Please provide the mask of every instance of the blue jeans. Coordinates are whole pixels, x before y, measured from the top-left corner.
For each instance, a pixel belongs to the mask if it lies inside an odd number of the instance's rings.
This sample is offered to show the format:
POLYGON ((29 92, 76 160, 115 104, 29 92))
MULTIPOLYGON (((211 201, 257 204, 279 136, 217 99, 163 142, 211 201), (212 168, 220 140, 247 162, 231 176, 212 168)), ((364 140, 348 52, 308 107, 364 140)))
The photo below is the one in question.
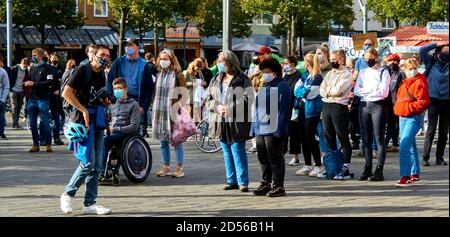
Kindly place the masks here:
POLYGON ((115 132, 110 135, 111 136, 106 136, 104 139, 104 146, 102 162, 102 167, 100 173, 100 175, 104 175, 107 164, 107 160, 109 151, 110 151, 113 146, 120 145, 123 141, 129 134, 125 134, 120 132, 115 132))
MULTIPOLYGON (((170 146, 168 141, 161 141, 161 145, 162 159, 164 165, 169 166, 170 164, 171 157, 170 152, 170 146)), ((183 165, 184 157, 184 152, 183 143, 181 143, 174 146, 177 165, 183 165)))
MULTIPOLYGON (((320 151, 323 153, 325 153, 331 150, 326 140, 323 128, 323 124, 321 119, 318 124, 317 131, 317 136, 319 137, 319 141, 320 151)), ((336 139, 337 143, 337 149, 339 150, 341 149, 341 145, 339 140, 338 138, 336 139)))
POLYGON ((422 125, 423 121, 423 115, 416 115, 408 117, 400 117, 400 150, 399 154, 400 162, 400 176, 408 176, 416 174, 420 174, 420 170, 419 157, 417 149, 416 140, 416 135, 420 129, 422 125))
POLYGON ((0 102, 0 135, 4 135, 4 128, 6 123, 5 116, 6 107, 6 103, 3 103, 1 100, 0 102))
POLYGON ((49 122, 50 115, 49 110, 49 100, 38 100, 30 99, 28 103, 28 115, 31 129, 32 133, 33 144, 39 146, 40 136, 43 136, 46 143, 46 145, 51 145, 51 138, 52 140, 49 122), (37 119, 38 113, 40 116, 40 125, 44 134, 39 134, 37 123, 37 119))
POLYGON ((241 142, 237 143, 229 144, 222 141, 221 146, 224 154, 224 158, 225 166, 226 170, 227 184, 236 185, 236 184, 246 186, 249 184, 248 171, 248 163, 246 150, 245 146, 245 142, 241 142))
POLYGON ((99 173, 102 167, 102 160, 104 145, 104 130, 96 129, 94 132, 94 148, 91 153, 90 160, 88 164, 83 164, 81 161, 78 167, 75 171, 67 186, 65 188, 65 193, 72 197, 74 197, 77 191, 80 187, 84 181, 86 186, 85 199, 84 204, 86 207, 95 204, 97 196, 98 190, 98 179, 99 173))

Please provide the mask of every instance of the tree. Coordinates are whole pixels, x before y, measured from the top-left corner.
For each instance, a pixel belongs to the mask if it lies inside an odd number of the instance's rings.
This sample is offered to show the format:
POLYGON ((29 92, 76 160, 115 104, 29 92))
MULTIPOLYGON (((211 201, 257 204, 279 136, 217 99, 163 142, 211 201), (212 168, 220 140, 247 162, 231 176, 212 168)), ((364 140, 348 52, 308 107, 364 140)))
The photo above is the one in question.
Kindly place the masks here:
POLYGON ((430 21, 448 21, 448 14, 449 0, 418 0, 414 1, 398 0, 367 0, 367 7, 375 13, 375 19, 379 21, 383 21, 386 19, 393 19, 395 22, 395 27, 398 28, 402 22, 403 23, 418 22, 423 25, 430 21))
MULTIPOLYGON (((44 48, 48 36, 53 29, 72 29, 80 27, 85 23, 82 17, 76 10, 75 1, 69 0, 47 0, 43 1, 23 0, 15 0, 13 3, 13 19, 14 27, 19 27, 34 26, 39 31, 41 38, 41 47, 44 48)), ((5 21, 6 14, 4 14, 5 8, 5 1, 2 1, 0 9, 0 21, 5 21)))
POLYGON ((241 0, 241 5, 245 12, 260 14, 267 12, 278 15, 280 19, 278 24, 274 24, 271 29, 273 34, 277 36, 286 36, 288 39, 288 53, 293 55, 296 51, 296 39, 299 37, 309 36, 326 35, 330 32, 332 25, 338 25, 345 29, 349 29, 354 18, 354 14, 352 8, 352 0, 334 0, 332 6, 330 6, 330 1, 322 0, 271 0, 267 1, 263 0, 241 0))
MULTIPOLYGON (((222 35, 223 13, 222 4, 222 0, 206 0, 202 2, 199 10, 198 23, 200 30, 202 36, 207 37, 214 36, 218 36, 222 35)), ((246 37, 250 36, 252 32, 251 29, 250 24, 254 15, 243 11, 242 6, 238 2, 238 0, 232 0, 231 8, 232 15, 231 19, 232 23, 232 35, 235 37, 246 37)))

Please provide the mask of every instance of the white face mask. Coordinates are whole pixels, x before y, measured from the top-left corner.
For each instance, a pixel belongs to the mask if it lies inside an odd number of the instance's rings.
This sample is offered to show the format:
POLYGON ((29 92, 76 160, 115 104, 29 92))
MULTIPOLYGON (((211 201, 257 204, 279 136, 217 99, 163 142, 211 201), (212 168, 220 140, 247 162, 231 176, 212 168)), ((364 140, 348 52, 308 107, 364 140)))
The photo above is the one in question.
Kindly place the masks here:
POLYGON ((264 81, 265 82, 267 83, 272 81, 274 78, 273 74, 271 73, 263 73, 262 78, 264 81))
POLYGON ((416 69, 407 71, 404 72, 407 78, 415 77, 418 73, 418 69, 416 69))
POLYGON ((161 68, 166 69, 171 65, 171 61, 169 60, 160 60, 160 64, 161 68))

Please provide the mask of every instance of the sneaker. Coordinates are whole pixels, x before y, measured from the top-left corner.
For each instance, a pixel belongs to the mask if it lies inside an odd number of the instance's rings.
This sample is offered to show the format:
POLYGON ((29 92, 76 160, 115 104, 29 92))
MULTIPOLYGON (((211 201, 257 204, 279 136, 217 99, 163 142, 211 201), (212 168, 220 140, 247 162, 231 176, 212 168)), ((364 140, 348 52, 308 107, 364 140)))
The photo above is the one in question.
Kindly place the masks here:
POLYGON ((65 193, 63 193, 60 198, 60 206, 63 213, 67 214, 71 214, 73 213, 72 204, 73 197, 71 197, 65 193))
POLYGON ((99 176, 98 183, 100 185, 109 185, 111 184, 111 180, 108 178, 101 176, 99 176))
POLYGON ((248 186, 243 185, 239 187, 239 190, 242 192, 248 192, 249 191, 248 186))
POLYGON ((424 166, 428 166, 426 167, 430 166, 430 164, 428 160, 422 160, 422 165, 424 166))
POLYGON ((54 138, 54 144, 57 145, 64 145, 64 144, 60 138, 56 138, 55 140, 54 138))
POLYGON ((394 185, 397 187, 405 187, 410 186, 414 183, 411 180, 410 176, 404 176, 394 185))
POLYGON ((3 134, 4 135, 0 135, 0 138, 3 140, 8 140, 6 136, 3 134))
POLYGON ((37 145, 33 145, 33 147, 28 151, 32 153, 39 152, 40 151, 40 147, 37 145))
POLYGON ((316 177, 320 179, 326 179, 327 177, 327 173, 325 169, 323 169, 322 172, 318 173, 316 177))
POLYGON ((274 186, 271 191, 267 193, 267 196, 270 197, 277 197, 286 196, 286 193, 283 187, 278 187, 274 186))
POLYGON ((387 148, 386 151, 387 152, 398 152, 399 151, 398 146, 391 146, 387 148))
POLYGON ((373 177, 372 168, 368 166, 365 166, 362 174, 359 178, 359 181, 364 181, 368 180, 372 175, 373 177))
POLYGON ((239 185, 235 184, 228 184, 222 189, 225 190, 235 190, 239 189, 239 185))
POLYGON ((287 164, 290 166, 296 166, 300 165, 300 161, 295 157, 293 158, 292 158, 290 162, 287 164))
POLYGON ((177 165, 176 170, 177 171, 173 172, 172 177, 175 178, 179 178, 184 177, 184 171, 183 166, 181 166, 177 165))
POLYGON ((383 170, 380 166, 377 166, 373 175, 374 176, 372 176, 367 180, 375 182, 380 181, 384 181, 383 170))
POLYGON ((260 186, 257 187, 253 192, 253 194, 258 196, 261 195, 267 195, 271 190, 271 186, 270 184, 261 182, 260 186))
POLYGON ((355 143, 353 143, 351 147, 352 150, 359 150, 360 149, 359 144, 355 143))
POLYGON ((348 168, 349 167, 343 166, 341 170, 337 175, 333 177, 333 180, 348 180, 353 178, 353 174, 351 174, 348 168))
POLYGON ((323 171, 323 167, 316 166, 315 165, 313 169, 309 174, 309 176, 312 177, 317 177, 317 175, 323 171))
POLYGON ((436 166, 444 166, 448 165, 446 161, 443 159, 437 159, 436 162, 436 166))
POLYGON ((170 169, 170 167, 165 165, 164 165, 162 169, 158 172, 156 174, 157 177, 163 177, 170 176, 172 175, 170 169))
POLYGON ((420 181, 420 177, 419 174, 415 174, 411 176, 410 179, 412 182, 416 182, 420 181))
POLYGON ((99 205, 95 204, 92 205, 87 207, 84 207, 83 212, 83 214, 90 215, 88 214, 104 215, 108 215, 112 213, 112 210, 107 208, 105 208, 99 205))
POLYGON ((53 152, 53 150, 51 145, 47 145, 46 148, 46 152, 53 152))
POLYGON ((253 153, 257 151, 256 147, 251 147, 253 148, 248 149, 248 152, 253 153))
POLYGON ((296 175, 300 176, 304 176, 309 175, 310 172, 314 170, 313 169, 311 166, 305 166, 307 165, 303 166, 304 167, 296 172, 296 175))

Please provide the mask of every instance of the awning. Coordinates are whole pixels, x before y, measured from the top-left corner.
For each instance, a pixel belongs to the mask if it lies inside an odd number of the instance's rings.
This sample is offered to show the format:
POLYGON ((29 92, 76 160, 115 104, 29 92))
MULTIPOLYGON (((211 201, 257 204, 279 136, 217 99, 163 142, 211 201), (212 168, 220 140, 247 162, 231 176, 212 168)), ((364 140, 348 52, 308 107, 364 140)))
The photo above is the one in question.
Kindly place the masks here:
MULTIPOLYGON (((107 29, 72 29, 68 30, 64 29, 55 29, 50 31, 46 40, 45 45, 78 45, 101 44, 105 45, 112 46, 118 45, 118 35, 111 30, 107 29)), ((28 27, 24 28, 13 28, 13 44, 30 45, 41 45, 41 35, 37 29, 32 27, 28 27)), ((0 27, 0 43, 6 44, 7 35, 6 34, 6 27, 0 27)))
MULTIPOLYGON (((269 46, 270 47, 274 46, 276 37, 269 35, 258 34, 254 34, 247 38, 232 38, 232 45, 236 45, 238 44, 245 43, 246 41, 261 45, 269 46)), ((221 38, 215 36, 211 37, 203 38, 204 44, 204 48, 222 48, 222 38, 221 38)))

